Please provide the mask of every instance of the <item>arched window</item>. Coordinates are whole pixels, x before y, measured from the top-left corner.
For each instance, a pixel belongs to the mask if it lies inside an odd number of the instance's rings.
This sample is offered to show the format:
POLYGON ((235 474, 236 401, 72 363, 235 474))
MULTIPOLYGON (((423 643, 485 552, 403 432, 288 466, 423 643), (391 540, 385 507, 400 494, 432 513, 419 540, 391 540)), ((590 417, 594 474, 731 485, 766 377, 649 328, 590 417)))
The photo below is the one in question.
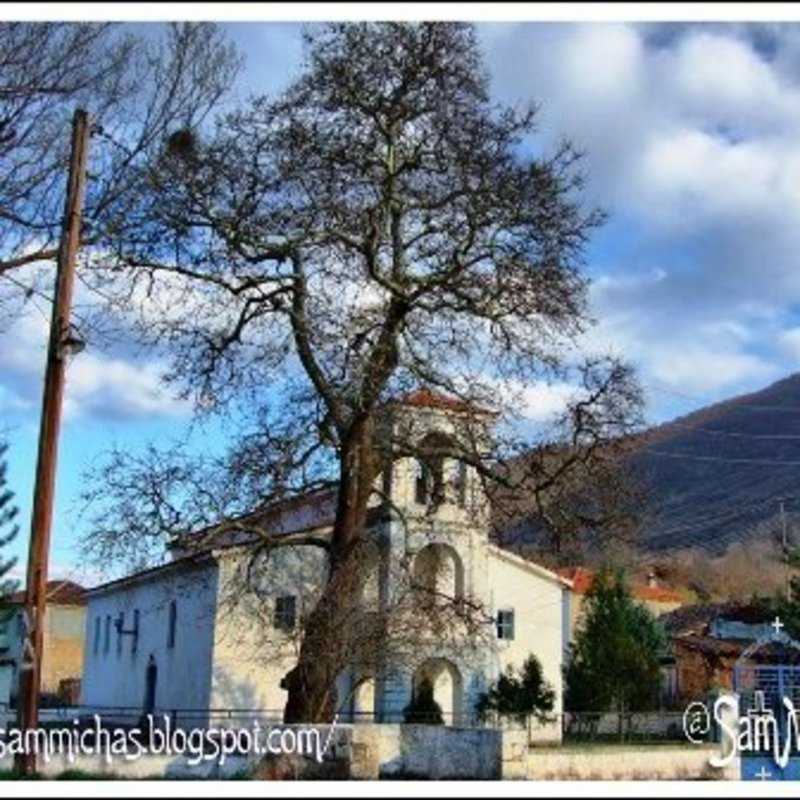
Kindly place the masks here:
POLYGON ((455 462, 452 482, 455 499, 458 506, 462 508, 466 507, 467 489, 467 464, 460 460, 455 462))
POLYGON ((285 595, 276 598, 273 618, 273 624, 276 629, 288 632, 293 631, 296 625, 297 609, 296 597, 292 595, 285 595))
POLYGON ((131 650, 132 655, 136 654, 138 648, 139 628, 140 611, 134 608, 133 615, 132 639, 131 650))
POLYGON ((121 655, 122 649, 122 641, 125 619, 125 615, 124 611, 121 611, 118 616, 115 622, 115 627, 117 634, 117 655, 121 655))
POLYGON ((417 461, 416 486, 415 495, 417 503, 436 506, 447 500, 445 489, 445 465, 457 449, 454 439, 449 435, 436 430, 425 435, 418 444, 419 454, 417 461))
POLYGON ((438 543, 432 543, 422 548, 414 559, 413 568, 414 584, 423 595, 423 600, 426 604, 459 600, 464 596, 464 571, 462 561, 456 550, 449 545, 438 543))
POLYGON ((176 601, 172 600, 169 605, 168 624, 167 646, 168 650, 174 648, 176 639, 177 609, 176 601))
POLYGON ((424 505, 428 504, 430 497, 430 492, 431 476, 429 468, 423 461, 418 459, 416 462, 415 487, 415 500, 417 504, 424 505))

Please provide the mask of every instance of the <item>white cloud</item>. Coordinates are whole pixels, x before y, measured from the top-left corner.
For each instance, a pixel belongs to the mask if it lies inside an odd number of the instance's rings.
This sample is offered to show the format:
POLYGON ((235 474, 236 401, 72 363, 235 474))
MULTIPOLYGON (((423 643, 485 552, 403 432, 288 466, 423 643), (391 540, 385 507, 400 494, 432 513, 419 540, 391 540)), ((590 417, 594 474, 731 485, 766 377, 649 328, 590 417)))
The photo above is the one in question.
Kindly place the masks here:
POLYGON ((765 383, 777 377, 775 369, 773 365, 754 355, 745 353, 711 349, 698 345, 691 347, 685 346, 665 347, 652 364, 649 371, 655 378, 675 387, 680 387, 692 392, 707 393, 751 383, 765 383))
POLYGON ((536 422, 546 422, 565 410, 568 401, 576 394, 576 387, 564 382, 548 383, 541 382, 521 388, 521 397, 522 405, 519 411, 526 419, 536 422))
MULTIPOLYGON (((109 417, 117 418, 184 414, 188 411, 188 404, 175 399, 161 383, 163 365, 156 361, 141 361, 119 354, 108 354, 93 350, 91 341, 86 350, 69 361, 66 371, 65 414, 69 416, 91 415, 96 418, 109 417)), ((4 333, 0 359, 1 381, 0 406, 7 410, 36 408, 39 404, 46 357, 46 346, 49 322, 35 306, 29 306, 17 319, 12 329, 4 333)))
POLYGON ((754 389, 797 368, 800 340, 796 308, 800 307, 800 224, 800 26, 785 25, 751 27, 736 25, 641 26, 632 24, 566 25, 522 24, 494 33, 488 49, 495 89, 504 100, 536 99, 542 104, 537 141, 549 149, 564 135, 585 149, 589 201, 612 211, 614 257, 604 259, 590 297, 599 324, 585 339, 594 350, 610 349, 633 360, 647 379, 667 381, 678 389, 721 396, 754 389))
POLYGON ((781 332, 778 337, 778 345, 783 354, 789 359, 800 364, 800 327, 794 327, 781 332))

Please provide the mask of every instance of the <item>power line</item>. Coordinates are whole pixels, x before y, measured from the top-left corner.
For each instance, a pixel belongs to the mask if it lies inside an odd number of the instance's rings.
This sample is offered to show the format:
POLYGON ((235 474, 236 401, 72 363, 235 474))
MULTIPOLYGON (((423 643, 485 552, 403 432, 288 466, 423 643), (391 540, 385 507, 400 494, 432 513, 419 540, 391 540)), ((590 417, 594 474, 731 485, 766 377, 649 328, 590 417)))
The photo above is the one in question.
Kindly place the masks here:
POLYGON ((644 451, 658 456, 706 462, 713 462, 737 464, 755 464, 765 466, 800 466, 800 461, 796 460, 778 460, 743 458, 729 458, 717 456, 709 456, 663 451, 645 447, 644 451))
POLYGON ((800 434, 751 434, 740 432, 727 431, 703 428, 676 421, 665 423, 663 427, 679 427, 694 432, 727 437, 739 438, 757 440, 800 440, 800 434))

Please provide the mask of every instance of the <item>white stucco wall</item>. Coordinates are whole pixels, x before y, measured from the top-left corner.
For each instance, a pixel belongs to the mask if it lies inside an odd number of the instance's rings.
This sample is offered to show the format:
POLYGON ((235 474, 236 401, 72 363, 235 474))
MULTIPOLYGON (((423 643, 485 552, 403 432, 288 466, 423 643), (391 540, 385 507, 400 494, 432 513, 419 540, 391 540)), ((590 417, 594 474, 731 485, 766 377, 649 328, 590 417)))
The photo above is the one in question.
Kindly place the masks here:
MULTIPOLYGON (((158 669, 155 700, 156 708, 161 711, 176 709, 207 709, 209 704, 217 588, 217 568, 213 562, 207 561, 202 564, 178 565, 139 579, 98 590, 89 596, 86 620, 84 674, 81 705, 96 707, 121 706, 131 709, 130 714, 143 707, 147 666, 151 655, 158 669), (139 634, 136 651, 132 652, 133 636, 122 636, 121 643, 112 623, 120 612, 124 613, 124 630, 132 627, 135 608, 139 611, 139 634), (176 641, 172 649, 167 646, 169 607, 172 599, 177 603, 176 641), (105 619, 108 615, 112 619, 110 645, 106 653, 104 645, 105 619), (95 621, 98 617, 102 621, 99 647, 95 647, 95 621)), ((197 724, 205 724, 202 714, 197 724)))
MULTIPOLYGON (((91 704, 143 705, 147 659, 152 652, 159 669, 156 705, 161 708, 211 707, 217 709, 256 709, 279 718, 288 696, 279 683, 296 662, 303 614, 313 609, 326 572, 326 556, 321 549, 303 546, 273 549, 263 567, 250 572, 246 579, 257 578, 257 587, 243 585, 243 565, 250 556, 232 547, 215 553, 218 568, 203 592, 176 590, 170 581, 184 568, 152 574, 93 593, 88 612, 84 701, 91 704), (126 610, 126 628, 136 606, 140 609, 143 631, 135 657, 130 652, 130 638, 123 638, 122 653, 118 655, 115 632, 109 654, 93 652, 94 619, 126 610), (297 632, 288 635, 273 628, 274 598, 289 594, 298 598, 297 632), (165 649, 168 606, 170 597, 180 596, 179 637, 186 643, 173 653, 165 649), (258 594, 246 599, 242 594, 256 588, 258 594)), ((382 480, 402 518, 379 522, 372 534, 385 545, 380 567, 381 585, 367 588, 377 603, 391 604, 395 585, 407 593, 407 580, 398 577, 428 544, 444 545, 456 553, 463 575, 460 581, 465 598, 494 614, 500 608, 514 608, 516 637, 512 642, 497 641, 494 625, 487 622, 480 641, 444 641, 442 635, 421 643, 399 664, 391 664, 362 695, 359 711, 374 711, 382 721, 399 722, 411 697, 414 672, 428 661, 448 661, 448 674, 456 673, 449 703, 442 706, 456 725, 471 721, 478 696, 508 663, 519 667, 531 652, 536 654, 557 694, 556 713, 561 711, 561 669, 568 625, 565 585, 556 577, 488 544, 488 508, 473 470, 467 470, 466 502, 462 505, 453 486, 449 486, 447 500, 433 512, 415 499, 415 461, 403 457, 392 462, 382 480)), ((395 438, 415 438, 436 431, 456 438, 463 433, 453 415, 433 410, 400 410, 391 422, 395 438)), ((276 518, 277 530, 315 525, 332 514, 331 498, 318 496, 276 518)), ((560 725, 541 733, 545 739, 560 738, 560 725)), ((339 695, 339 707, 347 706, 346 689, 339 695)), ((444 464, 451 478, 458 462, 444 464)), ((345 689, 348 676, 342 676, 340 687, 345 689)))
MULTIPOLYGON (((530 654, 534 654, 541 664, 544 676, 556 692, 554 714, 560 715, 563 710, 562 671, 566 631, 568 627, 569 601, 570 590, 560 581, 538 574, 536 568, 529 566, 519 558, 494 547, 490 547, 488 563, 491 607, 494 614, 500 609, 514 609, 514 640, 496 640, 498 665, 501 670, 511 665, 518 670, 530 654)), ((561 740, 561 726, 559 718, 551 725, 538 726, 533 732, 535 741, 561 740)))
POLYGON ((315 605, 327 566, 325 552, 317 548, 303 546, 277 548, 271 552, 268 562, 257 568, 259 593, 248 593, 243 581, 248 556, 232 554, 221 557, 217 617, 214 628, 211 705, 216 708, 256 709, 271 712, 280 719, 287 699, 287 692, 280 687, 281 680, 296 662, 299 650, 297 632, 302 624, 302 615, 310 612, 315 605), (273 622, 275 597, 289 595, 297 597, 297 628, 293 634, 274 629, 273 622))

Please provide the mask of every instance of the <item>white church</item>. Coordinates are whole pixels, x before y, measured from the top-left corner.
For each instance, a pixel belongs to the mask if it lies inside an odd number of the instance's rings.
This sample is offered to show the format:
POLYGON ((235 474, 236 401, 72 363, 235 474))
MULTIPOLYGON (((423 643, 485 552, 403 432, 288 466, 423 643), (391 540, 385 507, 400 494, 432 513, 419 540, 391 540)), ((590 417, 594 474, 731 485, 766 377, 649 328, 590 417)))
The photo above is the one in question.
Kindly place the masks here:
MULTIPOLYGON (((325 569, 325 550, 298 544, 273 549, 263 566, 254 570, 253 539, 242 525, 198 546, 174 543, 166 563, 93 588, 88 595, 81 704, 105 714, 170 713, 178 724, 207 725, 250 712, 279 720, 288 697, 280 682, 296 661, 301 617, 311 609, 325 569)), ((445 493, 431 511, 429 467, 401 456, 387 460, 368 534, 381 544, 381 568, 376 571, 371 598, 375 604, 391 602, 398 565, 405 564, 422 576, 430 563, 436 563, 437 590, 486 609, 480 635, 460 648, 451 637, 428 638, 408 649, 402 663, 386 663, 372 675, 342 674, 336 687, 340 721, 400 722, 422 678, 431 684, 446 725, 472 725, 479 696, 508 664, 519 668, 534 653, 556 695, 554 715, 562 712, 562 666, 569 637, 571 582, 489 542, 489 506, 476 473, 462 462, 443 462, 445 493)), ((421 389, 388 407, 383 424, 392 441, 433 436, 458 437, 463 429, 464 408, 451 399, 421 389)), ((276 535, 312 534, 324 537, 331 529, 335 498, 332 494, 316 494, 276 506, 258 520, 276 535)), ((556 721, 541 726, 537 738, 560 741, 561 725, 556 721)))

